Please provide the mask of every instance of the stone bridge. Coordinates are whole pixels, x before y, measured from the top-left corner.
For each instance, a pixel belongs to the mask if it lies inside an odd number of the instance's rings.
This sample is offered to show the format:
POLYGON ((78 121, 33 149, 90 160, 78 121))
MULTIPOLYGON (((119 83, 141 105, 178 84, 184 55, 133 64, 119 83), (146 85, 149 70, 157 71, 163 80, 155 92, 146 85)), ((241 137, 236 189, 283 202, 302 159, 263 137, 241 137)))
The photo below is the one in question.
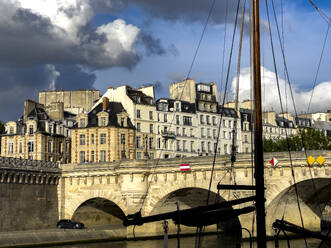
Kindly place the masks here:
MULTIPOLYGON (((110 163, 86 164, 61 164, 62 176, 58 184, 59 210, 59 218, 67 218, 82 221, 88 226, 99 225, 120 224, 124 216, 135 212, 141 209, 143 216, 154 214, 176 209, 176 201, 181 209, 205 204, 210 181, 212 161, 213 157, 191 157, 185 158, 159 160, 132 160, 110 163), (182 163, 189 163, 191 168, 190 172, 181 172, 178 166, 182 163)), ((300 225, 300 219, 294 185, 297 186, 300 204, 305 227, 315 230, 320 228, 320 219, 330 214, 331 196, 331 151, 312 151, 307 153, 315 158, 321 155, 327 160, 322 166, 318 165, 308 166, 304 152, 293 152, 292 157, 294 169, 295 181, 292 175, 288 153, 265 153, 265 169, 267 224, 268 235, 273 235, 271 224, 276 218, 280 218, 284 215, 285 219, 300 225), (280 163, 276 167, 272 167, 268 162, 272 157, 276 157, 280 163)), ((252 163, 250 154, 240 154, 231 173, 230 156, 217 156, 214 175, 212 182, 210 203, 216 200, 225 201, 252 195, 252 191, 222 191, 218 194, 216 185, 220 182, 224 184, 233 184, 234 180, 238 184, 252 184, 252 163)), ((235 227, 241 236, 241 226, 253 230, 253 214, 247 214, 241 216, 236 220, 220 225, 223 230, 235 227)), ((151 223, 135 229, 136 235, 157 235, 162 233, 161 223, 151 223)), ((196 231, 185 227, 182 232, 196 231)), ((170 225, 170 233, 175 233, 175 228, 170 225)), ((132 230, 128 227, 128 235, 132 235, 132 230)), ((208 230, 216 230, 215 226, 208 230)))

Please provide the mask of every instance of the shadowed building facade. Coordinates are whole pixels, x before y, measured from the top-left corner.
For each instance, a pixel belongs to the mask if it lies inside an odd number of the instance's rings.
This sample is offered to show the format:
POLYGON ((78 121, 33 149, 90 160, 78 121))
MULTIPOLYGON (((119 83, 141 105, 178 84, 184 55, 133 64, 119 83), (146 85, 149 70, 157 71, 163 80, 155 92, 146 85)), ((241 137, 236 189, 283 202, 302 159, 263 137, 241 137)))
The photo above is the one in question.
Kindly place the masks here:
POLYGON ((124 109, 121 103, 109 102, 108 98, 103 98, 103 101, 97 105, 88 113, 82 113, 77 116, 77 122, 72 131, 72 155, 73 163, 83 163, 106 162, 117 161, 123 159, 135 159, 135 129, 127 113, 124 109))

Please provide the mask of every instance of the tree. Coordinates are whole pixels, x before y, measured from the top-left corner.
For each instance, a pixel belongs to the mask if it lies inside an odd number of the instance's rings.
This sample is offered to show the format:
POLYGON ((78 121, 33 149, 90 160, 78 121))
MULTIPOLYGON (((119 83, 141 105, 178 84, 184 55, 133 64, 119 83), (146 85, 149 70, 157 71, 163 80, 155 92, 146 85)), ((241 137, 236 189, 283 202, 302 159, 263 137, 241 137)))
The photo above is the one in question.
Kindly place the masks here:
POLYGON ((326 136, 321 132, 317 130, 312 129, 302 130, 299 135, 293 136, 289 136, 288 139, 284 138, 268 139, 264 139, 264 152, 276 152, 287 151, 289 146, 291 151, 300 151, 303 147, 307 150, 331 150, 331 137, 326 136))

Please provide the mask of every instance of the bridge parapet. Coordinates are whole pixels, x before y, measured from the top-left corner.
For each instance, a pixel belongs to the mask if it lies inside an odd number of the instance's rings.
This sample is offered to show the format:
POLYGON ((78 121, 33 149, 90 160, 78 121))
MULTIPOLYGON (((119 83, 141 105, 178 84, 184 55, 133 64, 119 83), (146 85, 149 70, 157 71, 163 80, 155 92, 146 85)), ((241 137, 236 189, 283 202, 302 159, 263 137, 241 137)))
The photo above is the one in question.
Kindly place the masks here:
POLYGON ((11 183, 16 184, 58 184, 60 176, 61 171, 60 171, 58 163, 54 162, 49 162, 43 161, 22 159, 18 158, 0 157, 0 184, 7 184, 11 183))

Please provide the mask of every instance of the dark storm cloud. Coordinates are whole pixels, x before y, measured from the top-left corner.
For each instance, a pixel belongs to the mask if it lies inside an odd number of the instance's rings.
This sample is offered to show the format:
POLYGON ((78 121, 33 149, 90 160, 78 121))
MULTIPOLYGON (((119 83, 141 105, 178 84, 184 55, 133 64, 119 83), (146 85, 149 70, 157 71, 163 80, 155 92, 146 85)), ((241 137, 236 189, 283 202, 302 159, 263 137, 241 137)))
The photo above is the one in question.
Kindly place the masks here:
POLYGON ((56 70, 61 74, 57 77, 55 85, 56 89, 72 90, 83 89, 89 89, 93 88, 93 85, 96 79, 96 77, 94 73, 84 71, 80 66, 64 65, 57 65, 55 66, 56 70))
POLYGON ((20 68, 0 67, 0 76, 1 80, 0 85, 0 120, 5 121, 16 120, 23 114, 23 104, 26 99, 38 100, 38 92, 41 90, 48 90, 53 81, 56 89, 91 89, 96 78, 96 77, 93 73, 84 71, 81 67, 73 65, 58 65, 54 66, 50 65, 42 65, 26 68, 20 68))
MULTIPOLYGON (((6 14, 3 4, 0 3, 0 13, 5 15, 1 18, 6 21, 0 21, 0 65, 7 66, 20 66, 44 64, 81 64, 96 69, 117 66, 131 68, 138 63, 140 59, 134 50, 130 50, 124 49, 118 37, 108 37, 103 33, 98 33, 91 27, 89 23, 78 28, 76 36, 71 34, 57 26, 54 26, 49 18, 33 13, 27 9, 18 8, 12 13, 6 14), (114 57, 107 49, 112 48, 120 55, 114 57)), ((70 18, 75 12, 74 10, 67 9, 62 11, 70 18)))
MULTIPOLYGON (((168 1, 160 0, 123 0, 123 3, 130 4, 135 4, 140 6, 148 12, 151 16, 168 20, 182 20, 191 22, 194 21, 202 21, 206 20, 209 10, 212 4, 212 0, 179 0, 166 0, 168 1)), ((226 9, 228 9, 228 21, 232 21, 234 15, 236 10, 237 1, 227 0, 223 1, 216 1, 211 18, 212 21, 217 24, 224 23, 225 17, 226 9), (226 8, 226 1, 228 5, 228 8, 226 8)))

